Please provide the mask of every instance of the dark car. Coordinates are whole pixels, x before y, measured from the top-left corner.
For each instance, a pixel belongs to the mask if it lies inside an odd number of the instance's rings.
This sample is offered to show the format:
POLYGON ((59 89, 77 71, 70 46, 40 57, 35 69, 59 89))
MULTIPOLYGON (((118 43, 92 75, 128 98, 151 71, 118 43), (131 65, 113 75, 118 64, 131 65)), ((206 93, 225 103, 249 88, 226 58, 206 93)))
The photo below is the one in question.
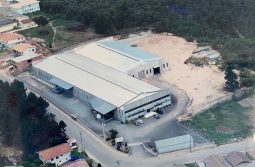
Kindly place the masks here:
POLYGON ((140 124, 138 121, 134 121, 133 123, 135 126, 139 126, 140 124))
POLYGON ((162 115, 163 114, 165 113, 161 110, 157 110, 157 113, 162 115))
POLYGON ((154 114, 154 118, 159 119, 160 119, 160 117, 157 113, 155 116, 154 114))
POLYGON ((63 89, 59 87, 55 87, 51 89, 51 91, 57 94, 59 94, 63 92, 63 89))

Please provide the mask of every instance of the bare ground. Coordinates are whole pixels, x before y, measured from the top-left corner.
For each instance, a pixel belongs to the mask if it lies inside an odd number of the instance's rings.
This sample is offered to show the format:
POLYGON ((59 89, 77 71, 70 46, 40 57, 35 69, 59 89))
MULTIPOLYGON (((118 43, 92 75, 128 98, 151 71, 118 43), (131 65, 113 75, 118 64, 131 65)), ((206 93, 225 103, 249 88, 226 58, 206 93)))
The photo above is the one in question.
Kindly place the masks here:
POLYGON ((151 35, 140 38, 135 39, 129 42, 131 44, 135 44, 142 49, 155 54, 164 58, 168 59, 171 69, 161 75, 162 79, 182 89, 189 95, 192 100, 191 108, 193 112, 197 111, 196 108, 199 108, 207 104, 211 101, 214 101, 228 94, 222 90, 225 82, 224 77, 224 73, 218 70, 216 66, 212 65, 203 67, 196 67, 192 65, 187 65, 183 62, 188 59, 192 55, 192 51, 193 51, 197 48, 197 44, 193 42, 188 42, 184 39, 180 37, 174 36, 170 34, 151 34, 151 35))

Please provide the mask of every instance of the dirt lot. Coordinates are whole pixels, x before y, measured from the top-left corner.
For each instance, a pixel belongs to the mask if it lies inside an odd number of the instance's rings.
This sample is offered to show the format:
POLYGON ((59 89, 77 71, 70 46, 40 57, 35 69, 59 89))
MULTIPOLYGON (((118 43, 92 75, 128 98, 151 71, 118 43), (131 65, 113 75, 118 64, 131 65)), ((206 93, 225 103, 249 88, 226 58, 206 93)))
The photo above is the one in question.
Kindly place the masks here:
POLYGON ((192 53, 197 47, 196 43, 186 42, 186 40, 182 38, 174 36, 170 34, 154 34, 147 36, 130 41, 131 44, 135 44, 139 47, 145 50, 165 58, 169 60, 171 70, 162 74, 161 78, 178 87, 182 89, 192 98, 193 102, 191 106, 192 111, 193 111, 207 103, 215 100, 227 94, 222 89, 225 82, 224 77, 224 73, 219 71, 216 66, 196 67, 192 65, 188 65, 184 64, 184 61, 189 58, 192 53))

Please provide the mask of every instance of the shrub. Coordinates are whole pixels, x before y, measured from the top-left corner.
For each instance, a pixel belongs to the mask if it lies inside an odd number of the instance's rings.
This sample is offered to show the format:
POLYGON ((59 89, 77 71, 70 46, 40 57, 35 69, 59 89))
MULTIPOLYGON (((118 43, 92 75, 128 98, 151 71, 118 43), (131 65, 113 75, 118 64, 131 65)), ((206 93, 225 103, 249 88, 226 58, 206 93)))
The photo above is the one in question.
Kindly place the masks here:
POLYGON ((48 24, 48 19, 42 16, 37 16, 39 17, 35 17, 33 20, 34 22, 40 26, 44 26, 44 25, 48 24))

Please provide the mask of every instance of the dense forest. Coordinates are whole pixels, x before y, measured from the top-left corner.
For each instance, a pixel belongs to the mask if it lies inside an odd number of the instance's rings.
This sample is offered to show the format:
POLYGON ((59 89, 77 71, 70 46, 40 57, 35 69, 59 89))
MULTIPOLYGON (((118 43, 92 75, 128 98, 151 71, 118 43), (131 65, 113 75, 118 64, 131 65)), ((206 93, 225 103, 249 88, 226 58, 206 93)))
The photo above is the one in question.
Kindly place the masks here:
POLYGON ((34 154, 35 152, 66 141, 65 129, 66 125, 62 120, 60 123, 55 122, 54 115, 47 113, 46 110, 48 104, 43 98, 39 97, 32 93, 26 94, 26 90, 23 84, 19 81, 15 81, 11 84, 0 81, 0 95, 1 93, 0 102, 0 132, 1 144, 10 147, 23 151, 22 164, 27 167, 32 166, 38 166, 41 162, 36 158, 34 154))
MULTIPOLYGON (((167 31, 179 36, 185 37, 188 41, 192 41, 196 40, 200 45, 209 45, 221 52, 223 56, 223 65, 230 64, 243 73, 242 77, 255 76, 249 70, 255 70, 255 18, 255 0, 244 0, 240 1, 232 0, 150 0, 41 0, 42 10, 47 13, 76 20, 88 26, 93 26, 98 33, 111 35, 118 34, 121 30, 134 27, 149 28, 159 32, 167 31)), ((252 80, 249 78, 243 78, 243 81, 252 80)), ((250 83, 241 85, 252 85, 250 83)), ((255 81, 252 79, 253 85, 255 81)))

